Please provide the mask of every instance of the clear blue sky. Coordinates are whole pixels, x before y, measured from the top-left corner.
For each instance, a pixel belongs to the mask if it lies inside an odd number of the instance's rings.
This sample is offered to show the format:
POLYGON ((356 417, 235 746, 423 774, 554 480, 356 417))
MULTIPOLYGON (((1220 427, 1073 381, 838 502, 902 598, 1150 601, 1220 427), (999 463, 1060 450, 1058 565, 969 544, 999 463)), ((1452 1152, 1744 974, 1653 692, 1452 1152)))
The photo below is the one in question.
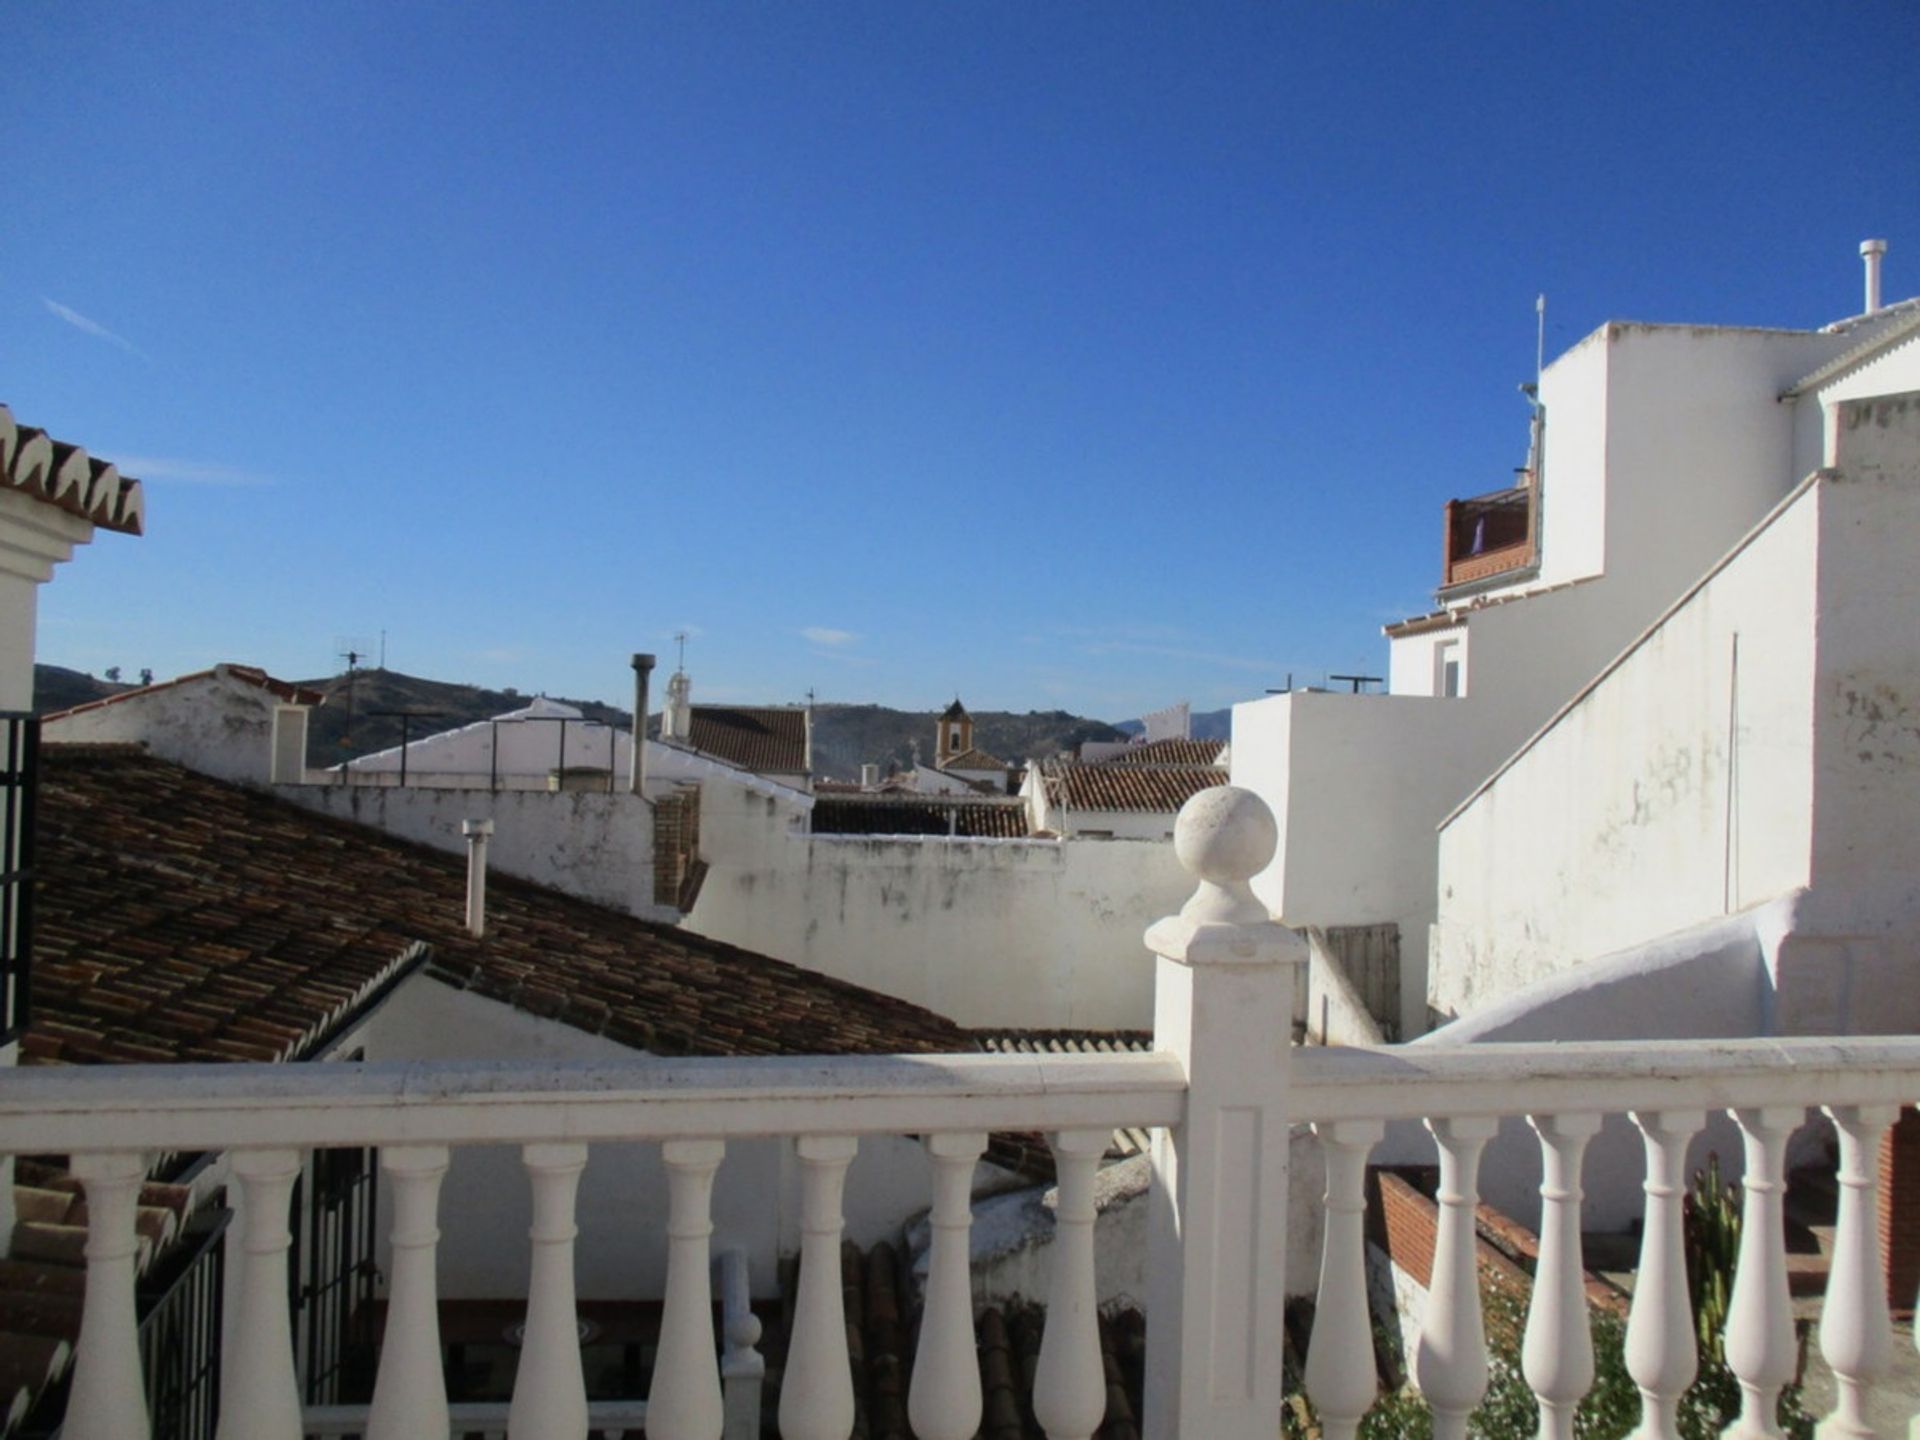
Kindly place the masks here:
POLYGON ((341 640, 386 641, 394 669, 619 700, 629 655, 688 629, 696 699, 836 699, 1130 715, 1184 696, 1209 709, 1298 675, 1384 666, 1381 621, 1424 608, 1438 570, 1441 503, 1501 485, 1522 458, 1536 291, 1548 293, 1550 353, 1611 317, 1812 326, 1859 308, 1859 239, 1887 235, 1889 299, 1920 290, 1920 8, 1909 0, 1725 5, 1315 4, 151 4, 15 0, 0 111, 9 193, 0 238, 0 401, 148 481, 150 535, 101 537, 43 593, 42 660, 173 673, 230 658, 296 677, 332 672, 341 640))

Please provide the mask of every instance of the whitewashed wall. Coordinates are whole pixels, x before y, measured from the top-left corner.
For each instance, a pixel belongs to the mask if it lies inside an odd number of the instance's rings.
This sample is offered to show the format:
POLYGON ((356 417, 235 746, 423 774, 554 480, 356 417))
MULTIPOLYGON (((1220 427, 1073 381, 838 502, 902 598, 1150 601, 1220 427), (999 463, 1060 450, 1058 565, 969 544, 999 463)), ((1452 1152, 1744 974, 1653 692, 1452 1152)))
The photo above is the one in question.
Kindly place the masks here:
POLYGON ((1837 463, 1840 442, 1839 429, 1841 403, 1852 400, 1920 391, 1920 332, 1915 332, 1838 374, 1812 394, 1798 400, 1796 418, 1796 454, 1804 470, 1837 463))
POLYGON ((12 488, 0 487, 0 709, 29 709, 32 703, 38 588, 52 578, 54 566, 71 558, 73 546, 91 541, 95 529, 91 523, 12 488))
POLYGON ((263 785, 270 779, 275 709, 283 703, 272 693, 228 675, 222 665, 206 677, 130 695, 111 704, 46 721, 42 734, 49 743, 133 742, 145 744, 154 755, 195 771, 240 784, 263 785))
POLYGON ((1466 1014, 1554 971, 1780 895, 1809 881, 1813 735, 1814 571, 1823 489, 1805 491, 1443 827, 1439 847, 1439 912, 1430 967, 1433 1004, 1445 1012, 1466 1014))
POLYGON ((489 848, 489 865, 495 870, 646 918, 673 920, 676 910, 652 905, 653 809, 646 802, 625 794, 430 789, 280 784, 273 793, 305 808, 386 831, 396 837, 464 856, 467 846, 461 830, 463 820, 493 819, 496 827, 489 848))
POLYGON ((686 926, 701 933, 921 1004, 966 1025, 1024 1027, 1151 1027, 1153 966, 1142 940, 1147 925, 1182 906, 1193 888, 1167 842, 1057 841, 813 836, 784 828, 760 797, 743 797, 710 788, 702 795, 701 850, 711 867, 686 926))
POLYGON ((1294 692, 1234 706, 1231 756, 1232 783, 1260 794, 1279 820, 1280 844, 1271 865, 1252 881, 1257 894, 1286 923, 1304 928, 1395 922, 1401 927, 1401 1035, 1409 1038, 1425 1029, 1426 935, 1434 914, 1435 826, 1505 752, 1507 733, 1479 700, 1294 692))

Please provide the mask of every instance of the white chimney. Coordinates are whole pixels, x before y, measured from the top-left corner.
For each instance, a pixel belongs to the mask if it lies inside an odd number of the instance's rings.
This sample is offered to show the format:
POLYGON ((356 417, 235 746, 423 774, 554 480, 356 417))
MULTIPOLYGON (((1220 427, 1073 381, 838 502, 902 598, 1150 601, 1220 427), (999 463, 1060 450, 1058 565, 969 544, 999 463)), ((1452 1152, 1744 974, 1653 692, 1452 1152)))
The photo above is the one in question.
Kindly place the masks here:
POLYGON ((488 842, 494 831, 494 823, 491 819, 475 820, 462 821, 462 830, 468 844, 468 878, 466 904, 466 927, 474 938, 483 938, 485 931, 485 916, 488 842))
POLYGON ((663 710, 662 739, 688 740, 690 732, 690 679, 683 670, 677 670, 668 682, 666 700, 663 710))
POLYGON ((879 783, 879 767, 877 763, 862 763, 861 772, 861 788, 866 791, 874 791, 878 789, 879 783))
POLYGON ((1888 241, 1883 238, 1870 238, 1860 244, 1860 254, 1864 263, 1865 300, 1864 313, 1871 314, 1882 308, 1882 293, 1881 274, 1882 260, 1888 248, 1888 241))
POLYGON ((304 784, 308 741, 308 708, 302 705, 283 704, 275 706, 271 727, 270 784, 304 784))

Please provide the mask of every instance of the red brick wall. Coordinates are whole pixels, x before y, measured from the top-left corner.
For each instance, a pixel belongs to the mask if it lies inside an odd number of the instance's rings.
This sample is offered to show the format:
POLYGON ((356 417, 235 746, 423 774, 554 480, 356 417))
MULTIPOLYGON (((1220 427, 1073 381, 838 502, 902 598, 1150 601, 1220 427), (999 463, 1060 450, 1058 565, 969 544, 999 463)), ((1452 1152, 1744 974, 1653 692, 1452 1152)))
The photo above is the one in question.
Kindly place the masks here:
POLYGON ((1883 1140, 1880 1157, 1881 1206, 1880 1213, 1881 1244, 1890 1306, 1899 1311, 1913 1310, 1920 1285, 1920 1110, 1906 1108, 1883 1140))
POLYGON ((653 898, 656 905, 679 906, 683 886, 698 854, 699 842, 700 797, 698 786, 688 786, 654 803, 653 898))

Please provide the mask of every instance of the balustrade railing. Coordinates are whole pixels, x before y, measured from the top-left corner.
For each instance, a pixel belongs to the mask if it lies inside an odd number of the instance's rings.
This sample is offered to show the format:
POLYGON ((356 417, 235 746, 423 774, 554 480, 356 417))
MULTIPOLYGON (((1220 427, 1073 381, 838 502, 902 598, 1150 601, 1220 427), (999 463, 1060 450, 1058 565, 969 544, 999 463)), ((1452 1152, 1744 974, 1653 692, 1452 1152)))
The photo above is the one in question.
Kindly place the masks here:
MULTIPOLYGON (((982 1412, 968 1257, 970 1176, 990 1131, 1045 1132, 1060 1176, 1046 1319, 1032 1408, 1051 1440, 1091 1440, 1107 1409, 1096 1317, 1094 1180, 1106 1138, 1116 1127, 1157 1129, 1148 1285, 1147 1434, 1167 1440, 1273 1440, 1279 1426, 1288 1149, 1294 1126, 1311 1125, 1327 1158, 1320 1296, 1303 1380, 1329 1440, 1352 1436, 1378 1392, 1365 1289, 1363 1180, 1368 1156, 1390 1122, 1425 1121, 1441 1162, 1432 1282, 1411 1366, 1441 1437, 1462 1436, 1489 1379, 1473 1224, 1483 1155, 1501 1120, 1525 1116, 1542 1150, 1541 1240, 1521 1358, 1548 1438, 1573 1435, 1573 1409, 1593 1378, 1579 1223, 1585 1150, 1603 1115, 1629 1114, 1644 1138, 1646 1215, 1625 1360, 1645 1402, 1638 1438, 1677 1440, 1676 1406, 1696 1367, 1679 1232, 1684 1149, 1711 1110, 1732 1112, 1745 1142, 1745 1220, 1724 1352, 1744 1395, 1735 1437, 1774 1436, 1773 1406, 1794 1365, 1781 1200, 1787 1137, 1820 1105, 1839 1129, 1841 1193, 1833 1279, 1820 1341, 1840 1394, 1825 1434, 1873 1436, 1864 1405, 1891 1357, 1891 1319, 1876 1269, 1879 1200, 1872 1156, 1899 1106, 1920 1097, 1920 1039, 1784 1040, 1293 1050, 1286 1037, 1298 940, 1267 919, 1244 885, 1272 851, 1226 823, 1195 841, 1184 816, 1182 856, 1203 878, 1194 902, 1148 934, 1161 962, 1154 1053, 665 1060, 580 1065, 438 1064, 67 1068, 0 1076, 0 1148, 71 1154, 91 1215, 85 1314, 78 1345, 66 1440, 144 1440, 148 1433, 133 1312, 134 1198, 151 1151, 226 1150, 241 1194, 236 1334, 223 1375, 222 1440, 294 1440, 311 1433, 412 1440, 478 1430, 518 1440, 582 1440, 633 1424, 587 1402, 574 1309, 575 1193, 599 1145, 657 1143, 668 1175, 665 1302, 645 1429, 656 1440, 719 1440, 727 1385, 753 1343, 742 1267, 722 1268, 726 1362, 715 1342, 711 1202, 734 1142, 778 1136, 793 1144, 801 1186, 799 1286, 777 1420, 789 1440, 846 1440, 855 1422, 840 1269, 844 1184, 862 1137, 921 1135, 931 1161, 932 1248, 908 1410, 922 1440, 966 1440, 982 1412), (288 1191, 307 1147, 377 1147, 392 1195, 388 1320, 371 1409, 361 1415, 301 1411, 286 1306, 288 1191), (533 1198, 528 1314, 512 1401, 503 1414, 448 1406, 435 1327, 439 1189, 452 1149, 518 1146, 533 1198)), ((1224 787, 1198 797, 1217 810, 1243 802, 1224 787)))

